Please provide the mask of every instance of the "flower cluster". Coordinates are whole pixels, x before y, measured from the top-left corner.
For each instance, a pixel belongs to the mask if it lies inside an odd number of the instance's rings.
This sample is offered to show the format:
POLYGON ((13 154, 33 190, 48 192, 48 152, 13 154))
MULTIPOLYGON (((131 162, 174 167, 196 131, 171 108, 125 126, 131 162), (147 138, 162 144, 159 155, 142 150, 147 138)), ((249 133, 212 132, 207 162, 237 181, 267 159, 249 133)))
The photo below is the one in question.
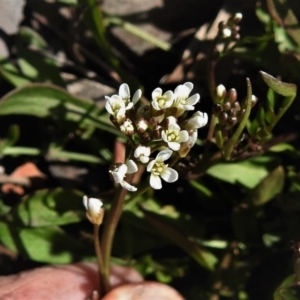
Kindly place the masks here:
POLYGON ((131 174, 137 171, 138 167, 136 163, 143 164, 147 164, 147 170, 150 174, 150 184, 153 189, 161 189, 162 185, 161 178, 167 182, 175 182, 178 178, 178 172, 170 167, 164 162, 171 158, 174 152, 180 157, 185 157, 196 142, 198 134, 197 130, 207 124, 208 120, 207 114, 199 111, 195 112, 190 118, 187 118, 188 111, 193 111, 200 98, 198 93, 190 96, 193 86, 191 82, 187 82, 182 85, 177 86, 175 90, 163 92, 161 88, 156 88, 152 93, 152 99, 151 103, 142 105, 137 107, 137 103, 141 97, 141 90, 137 91, 131 99, 130 90, 127 84, 122 84, 119 89, 119 93, 110 97, 106 96, 106 109, 110 115, 110 119, 114 125, 130 139, 131 145, 134 145, 133 157, 125 163, 118 163, 112 166, 109 171, 113 180, 124 188, 130 191, 136 191, 136 187, 125 181, 127 174, 131 174), (151 158, 151 154, 158 151, 156 158, 151 158))

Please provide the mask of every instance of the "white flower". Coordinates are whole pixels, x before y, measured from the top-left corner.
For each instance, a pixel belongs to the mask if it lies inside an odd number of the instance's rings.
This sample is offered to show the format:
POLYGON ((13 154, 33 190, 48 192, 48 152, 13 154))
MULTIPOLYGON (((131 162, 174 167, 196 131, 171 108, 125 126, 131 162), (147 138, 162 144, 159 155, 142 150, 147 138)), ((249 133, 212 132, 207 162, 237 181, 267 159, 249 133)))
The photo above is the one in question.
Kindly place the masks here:
POLYGON ((205 113, 198 111, 196 112, 195 112, 191 118, 187 120, 186 124, 183 125, 184 128, 189 131, 191 130, 195 130, 205 126, 207 124, 208 120, 208 115, 205 113))
POLYGON ((118 164, 116 165, 109 171, 113 178, 115 182, 120 184, 123 188, 128 190, 129 191, 133 192, 137 190, 137 188, 131 185, 123 179, 126 177, 126 174, 130 174, 135 173, 138 169, 137 165, 136 164, 133 160, 129 160, 125 163, 127 164, 118 164))
POLYGON ((199 101, 200 97, 198 93, 190 97, 189 96, 189 95, 193 88, 193 84, 190 82, 186 82, 185 84, 177 86, 174 92, 174 101, 172 105, 172 107, 177 107, 178 111, 176 114, 177 117, 181 115, 187 110, 194 110, 194 105, 199 101))
POLYGON ((148 172, 151 172, 150 181, 150 186, 154 189, 161 189, 162 187, 161 178, 170 183, 175 181, 178 179, 178 175, 177 171, 171 168, 166 164, 164 164, 164 161, 170 158, 172 154, 172 152, 170 149, 166 149, 159 152, 156 157, 155 160, 153 160, 148 164, 147 169, 148 172))
POLYGON ((111 97, 105 96, 106 102, 105 106, 108 113, 114 116, 118 123, 122 122, 122 121, 125 117, 126 110, 128 110, 132 108, 136 102, 140 99, 141 95, 141 91, 140 89, 136 91, 131 102, 129 86, 125 83, 120 86, 118 95, 112 95, 111 97))
POLYGON ((124 122, 120 127, 121 132, 122 132, 127 135, 132 135, 134 132, 134 127, 131 120, 129 119, 125 120, 124 122))
POLYGON ((134 156, 134 157, 138 159, 143 163, 147 163, 149 161, 149 157, 151 153, 151 148, 146 146, 140 145, 135 149, 134 156))
POLYGON ((199 111, 196 111, 190 119, 188 119, 186 123, 182 125, 188 132, 189 136, 187 140, 180 145, 180 148, 178 152, 180 157, 185 157, 196 142, 197 141, 198 133, 197 129, 202 127, 206 125, 208 121, 208 115, 199 111))
POLYGON ((170 123, 167 130, 163 130, 161 134, 162 139, 168 144, 168 147, 174 151, 178 151, 180 148, 180 143, 186 142, 188 140, 189 136, 188 132, 185 130, 181 130, 180 126, 175 122, 175 118, 171 117, 167 118, 169 119, 170 123))
POLYGON ((112 97, 105 96, 106 100, 107 100, 105 106, 105 107, 109 114, 110 114, 116 119, 118 123, 121 123, 125 117, 126 110, 124 101, 117 95, 113 95, 112 97))
POLYGON ((89 198, 86 196, 84 196, 83 199, 83 203, 86 209, 86 212, 87 216, 91 223, 99 225, 102 223, 104 211, 102 207, 103 206, 103 202, 99 199, 95 198, 89 198))
POLYGON ((174 99, 174 95, 172 91, 168 91, 163 94, 162 93, 162 89, 160 88, 156 88, 152 93, 152 101, 151 103, 154 109, 159 110, 160 110, 171 107, 172 104, 174 99))
POLYGON ((123 100, 125 104, 126 110, 131 109, 141 97, 142 92, 141 91, 140 89, 136 91, 131 102, 130 95, 130 91, 129 87, 125 82, 123 85, 122 83, 119 89, 119 97, 123 100))

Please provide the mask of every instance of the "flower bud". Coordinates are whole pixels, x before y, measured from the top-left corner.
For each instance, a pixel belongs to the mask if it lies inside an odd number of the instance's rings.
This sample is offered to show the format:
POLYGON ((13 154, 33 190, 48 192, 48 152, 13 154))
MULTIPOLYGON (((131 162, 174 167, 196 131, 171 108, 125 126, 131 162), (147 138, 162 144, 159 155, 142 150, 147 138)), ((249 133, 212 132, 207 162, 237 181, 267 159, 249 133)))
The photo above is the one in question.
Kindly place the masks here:
POLYGON ((103 220, 104 213, 104 209, 102 208, 103 204, 103 203, 100 199, 94 198, 89 198, 86 196, 84 196, 83 199, 83 203, 86 209, 86 215, 90 222, 96 225, 101 225, 103 220))
POLYGON ((253 108, 256 104, 258 100, 258 98, 254 95, 252 95, 251 102, 251 107, 253 108))
POLYGON ((147 130, 149 126, 149 122, 146 120, 142 118, 143 119, 138 120, 137 124, 136 125, 137 129, 139 133, 143 133, 147 130))
POLYGON ((233 103, 233 107, 234 107, 236 111, 240 111, 241 107, 240 108, 240 103, 237 101, 233 103))
POLYGON ((236 13, 233 17, 234 24, 235 22, 236 24, 240 22, 241 21, 243 17, 242 13, 236 13))
POLYGON ((231 37, 232 32, 230 28, 224 28, 221 32, 221 36, 224 38, 228 38, 231 37))
POLYGON ((230 102, 233 103, 237 100, 237 93, 236 89, 233 89, 233 88, 229 90, 227 94, 227 97, 230 102))
POLYGON ((217 86, 216 89, 216 95, 218 99, 219 100, 223 100, 225 98, 226 94, 226 89, 224 85, 221 84, 217 86))
POLYGON ((223 110, 223 109, 222 105, 218 104, 217 104, 213 106, 213 112, 217 117, 223 110))
POLYGON ((231 126, 234 126, 237 122, 237 118, 235 117, 230 117, 229 120, 228 124, 231 126))
POLYGON ((230 110, 231 108, 231 103, 229 102, 225 102, 223 105, 223 109, 226 111, 230 110))
POLYGON ((223 111, 220 115, 220 117, 219 117, 221 122, 223 123, 227 122, 228 118, 228 114, 224 112, 223 111))

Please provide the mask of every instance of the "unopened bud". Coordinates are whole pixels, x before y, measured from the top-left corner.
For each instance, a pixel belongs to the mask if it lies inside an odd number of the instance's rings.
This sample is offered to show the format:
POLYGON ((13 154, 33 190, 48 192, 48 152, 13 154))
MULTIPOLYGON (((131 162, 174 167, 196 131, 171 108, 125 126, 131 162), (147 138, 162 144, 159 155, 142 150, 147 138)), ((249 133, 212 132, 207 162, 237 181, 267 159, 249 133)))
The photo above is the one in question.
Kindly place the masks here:
POLYGON ((225 102, 223 105, 223 110, 227 111, 231 109, 231 103, 229 102, 225 102))
POLYGON ((236 109, 235 108, 231 108, 230 111, 230 115, 231 117, 235 117, 237 113, 236 109))
POLYGON ((237 110, 235 111, 240 111, 241 107, 240 108, 240 103, 237 101, 233 103, 233 107, 237 110))
POLYGON ((241 21, 243 17, 242 13, 236 13, 233 17, 234 24, 235 22, 236 24, 240 22, 241 21))
POLYGON ((237 99, 237 93, 236 89, 233 88, 229 90, 227 94, 227 98, 229 99, 231 103, 235 102, 237 99))
POLYGON ((221 84, 217 86, 216 89, 216 95, 218 98, 218 100, 223 100, 225 98, 226 94, 226 89, 224 85, 221 84))
POLYGON ((101 225, 103 220, 104 213, 104 209, 102 208, 103 204, 103 203, 100 199, 94 198, 89 198, 86 196, 84 196, 83 199, 83 203, 86 209, 86 215, 90 222, 96 225, 101 225))
POLYGON ((230 119, 229 117, 229 121, 228 124, 232 126, 234 126, 237 122, 237 118, 235 117, 231 117, 230 119))
POLYGON ((252 95, 251 102, 251 107, 254 107, 256 104, 258 100, 258 98, 254 95, 252 95))
POLYGON ((222 105, 218 104, 215 104, 213 107, 213 112, 217 117, 223 110, 223 109, 222 105))
POLYGON ((231 37, 232 31, 231 32, 230 28, 223 28, 225 29, 221 30, 221 35, 223 38, 227 38, 231 37))
POLYGON ((222 123, 223 123, 227 122, 228 118, 228 114, 224 112, 221 113, 219 118, 222 123))

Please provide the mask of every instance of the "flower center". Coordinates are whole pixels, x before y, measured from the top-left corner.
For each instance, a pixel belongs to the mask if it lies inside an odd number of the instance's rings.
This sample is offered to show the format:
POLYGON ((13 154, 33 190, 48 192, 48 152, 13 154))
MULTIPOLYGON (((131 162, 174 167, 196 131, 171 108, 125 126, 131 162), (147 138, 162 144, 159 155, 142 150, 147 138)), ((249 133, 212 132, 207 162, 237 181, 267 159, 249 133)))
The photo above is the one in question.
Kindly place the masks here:
POLYGON ((170 129, 166 130, 166 132, 167 138, 169 142, 175 142, 179 141, 179 131, 174 129, 170 129))
POLYGON ((128 105, 130 101, 130 97, 126 97, 128 98, 122 98, 125 104, 126 107, 128 105))
POLYGON ((153 175, 160 176, 168 166, 168 165, 165 164, 161 161, 156 161, 151 171, 151 172, 153 175))
POLYGON ((157 102, 159 107, 162 108, 164 107, 166 103, 167 97, 163 95, 159 96, 156 98, 156 100, 157 102))

